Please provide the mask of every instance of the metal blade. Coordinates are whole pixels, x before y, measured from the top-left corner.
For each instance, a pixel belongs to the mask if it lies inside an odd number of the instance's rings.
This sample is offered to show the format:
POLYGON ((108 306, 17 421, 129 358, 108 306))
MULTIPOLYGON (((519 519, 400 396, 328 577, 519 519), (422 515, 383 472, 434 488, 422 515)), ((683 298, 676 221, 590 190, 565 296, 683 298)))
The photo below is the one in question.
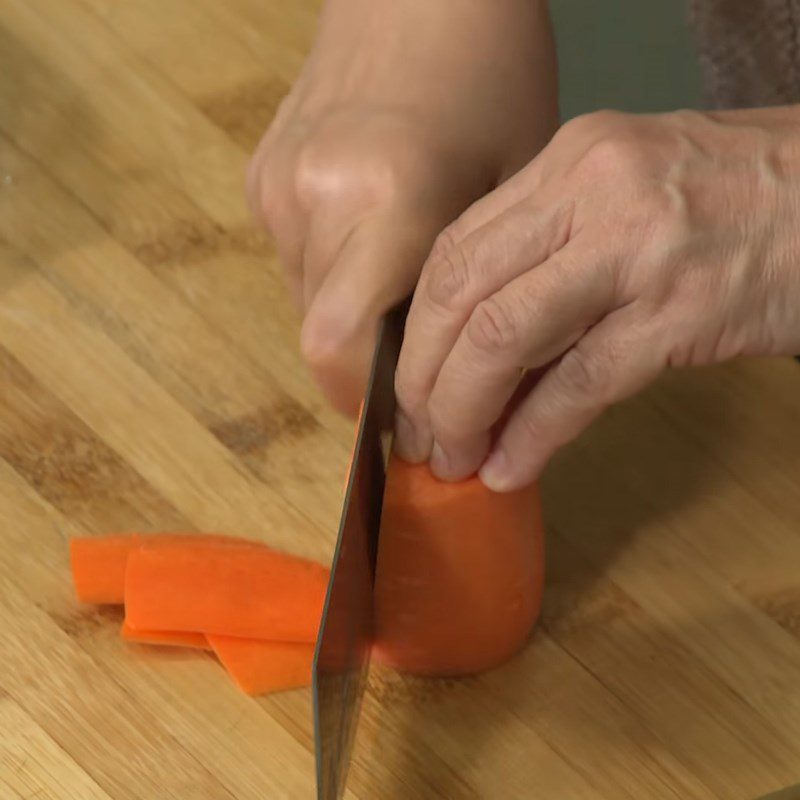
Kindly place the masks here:
POLYGON ((401 342, 405 311, 405 305, 389 313, 381 324, 370 376, 360 418, 328 590, 313 666, 313 686, 318 796, 319 800, 338 800, 343 794, 360 705, 368 669, 372 630, 374 576, 384 488, 387 438, 393 429, 395 408, 394 375, 401 342))

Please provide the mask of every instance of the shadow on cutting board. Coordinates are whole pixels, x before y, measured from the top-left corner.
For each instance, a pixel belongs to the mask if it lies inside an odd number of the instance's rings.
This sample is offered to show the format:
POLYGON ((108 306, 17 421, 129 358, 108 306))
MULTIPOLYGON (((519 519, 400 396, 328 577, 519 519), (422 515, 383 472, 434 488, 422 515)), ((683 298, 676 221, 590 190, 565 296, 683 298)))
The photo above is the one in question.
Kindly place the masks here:
MULTIPOLYGON (((548 578, 541 628, 521 657, 493 674, 464 681, 411 679, 373 667, 354 754, 350 785, 358 792, 360 772, 381 787, 385 800, 443 797, 451 800, 529 796, 530 761, 540 758, 543 765, 556 758, 546 743, 551 730, 580 742, 589 725, 609 748, 631 748, 630 734, 599 719, 587 722, 587 705, 596 707, 607 701, 606 688, 596 683, 560 649, 563 637, 570 641, 606 621, 627 616, 631 603, 622 593, 609 591, 608 568, 643 532, 652 537, 652 524, 667 520, 697 499, 714 492, 719 460, 734 429, 723 404, 715 403, 718 439, 709 446, 668 446, 677 435, 671 421, 646 394, 608 412, 580 441, 557 456, 543 481, 543 501, 548 534, 548 578), (583 537, 595 542, 588 552, 574 545, 583 537), (537 756, 530 751, 533 739, 542 747, 537 756), (582 688, 574 693, 570 675, 582 688), (627 480, 636 475, 637 487, 627 480)), ((648 665, 631 667, 640 684, 646 685, 648 665)), ((652 642, 667 641, 654 624, 644 635, 652 642)), ((692 706, 682 710, 681 725, 692 725, 692 706)), ((635 634, 628 644, 635 652, 638 641, 635 634)), ((665 526, 664 536, 678 535, 665 526)))
POLYGON ((800 784, 790 787, 784 789, 756 799, 757 800, 800 800, 800 784))
POLYGON ((687 371, 686 376, 669 376, 643 394, 611 409, 575 442, 556 455, 542 478, 542 499, 547 539, 547 575, 543 620, 555 624, 578 603, 582 594, 591 592, 593 576, 602 578, 619 555, 652 525, 667 524, 685 508, 714 493, 725 471, 720 468, 730 443, 737 434, 735 415, 718 394, 691 393, 691 385, 704 380, 703 373, 687 371), (711 412, 717 421, 712 437, 701 445, 676 426, 674 415, 695 413, 702 416, 711 412), (580 567, 575 560, 574 545, 590 563, 590 568, 580 567), (669 382, 673 397, 667 401, 658 387, 669 382))

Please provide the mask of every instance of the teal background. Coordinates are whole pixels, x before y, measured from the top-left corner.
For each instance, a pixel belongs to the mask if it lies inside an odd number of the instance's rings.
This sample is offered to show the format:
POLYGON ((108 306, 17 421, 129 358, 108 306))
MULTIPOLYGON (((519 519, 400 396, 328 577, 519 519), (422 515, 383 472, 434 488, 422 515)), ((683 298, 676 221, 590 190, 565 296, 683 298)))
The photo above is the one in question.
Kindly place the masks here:
POLYGON ((551 8, 558 45, 561 82, 561 107, 563 120, 588 111, 604 108, 638 112, 652 112, 702 107, 700 76, 688 23, 685 0, 551 0, 551 8))

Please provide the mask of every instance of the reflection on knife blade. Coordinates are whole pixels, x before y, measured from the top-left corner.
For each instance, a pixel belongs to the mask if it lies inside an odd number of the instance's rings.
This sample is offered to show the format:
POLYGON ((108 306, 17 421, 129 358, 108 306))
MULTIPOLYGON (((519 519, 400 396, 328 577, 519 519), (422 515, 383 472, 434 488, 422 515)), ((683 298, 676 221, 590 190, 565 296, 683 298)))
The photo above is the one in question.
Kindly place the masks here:
POLYGON ((406 308, 405 304, 390 313, 381 324, 369 381, 361 412, 337 543, 314 663, 313 678, 318 800, 338 800, 343 792, 368 666, 372 632, 372 597, 386 466, 395 410, 394 373, 399 353, 406 308))

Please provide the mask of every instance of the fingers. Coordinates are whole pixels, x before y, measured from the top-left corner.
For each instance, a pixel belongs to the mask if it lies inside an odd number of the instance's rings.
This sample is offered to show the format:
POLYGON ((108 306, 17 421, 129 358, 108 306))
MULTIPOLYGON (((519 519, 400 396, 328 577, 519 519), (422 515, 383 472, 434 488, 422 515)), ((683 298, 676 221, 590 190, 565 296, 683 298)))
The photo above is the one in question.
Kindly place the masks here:
POLYGON ((529 200, 522 200, 457 243, 450 244, 447 238, 440 237, 425 265, 409 313, 404 344, 398 365, 396 385, 401 414, 398 420, 398 451, 408 460, 421 461, 429 457, 432 441, 427 411, 429 397, 444 362, 476 307, 508 283, 542 262, 564 245, 569 233, 570 209, 554 207, 543 212, 529 200))
POLYGON ((352 416, 356 413, 361 399, 373 350, 378 322, 383 313, 410 294, 416 281, 427 247, 433 235, 411 220, 404 221, 401 214, 387 212, 363 221, 350 231, 319 286, 308 309, 301 334, 301 349, 317 380, 339 411, 352 416))
POLYGON ((513 280, 475 308, 440 370, 427 404, 434 447, 431 463, 433 471, 443 479, 458 480, 476 471, 487 455, 490 433, 517 387, 523 370, 540 367, 557 358, 582 337, 586 331, 613 310, 616 302, 613 261, 611 255, 597 257, 585 250, 579 240, 574 240, 541 265, 513 280))
POLYGON ((338 207, 331 204, 316 206, 310 216, 303 256, 303 308, 308 311, 349 237, 365 220, 366 216, 363 210, 348 207, 339 202, 338 207))
POLYGON ((509 209, 532 195, 539 187, 539 175, 541 171, 541 162, 538 156, 522 169, 512 175, 481 197, 470 206, 449 226, 451 243, 459 242, 471 233, 495 219, 509 209))
POLYGON ((668 347, 662 326, 634 304, 614 312, 590 331, 546 373, 512 415, 479 473, 484 483, 494 491, 510 491, 526 485, 537 478, 549 459, 558 448, 575 438, 610 405, 630 396, 650 383, 666 367, 668 347))

